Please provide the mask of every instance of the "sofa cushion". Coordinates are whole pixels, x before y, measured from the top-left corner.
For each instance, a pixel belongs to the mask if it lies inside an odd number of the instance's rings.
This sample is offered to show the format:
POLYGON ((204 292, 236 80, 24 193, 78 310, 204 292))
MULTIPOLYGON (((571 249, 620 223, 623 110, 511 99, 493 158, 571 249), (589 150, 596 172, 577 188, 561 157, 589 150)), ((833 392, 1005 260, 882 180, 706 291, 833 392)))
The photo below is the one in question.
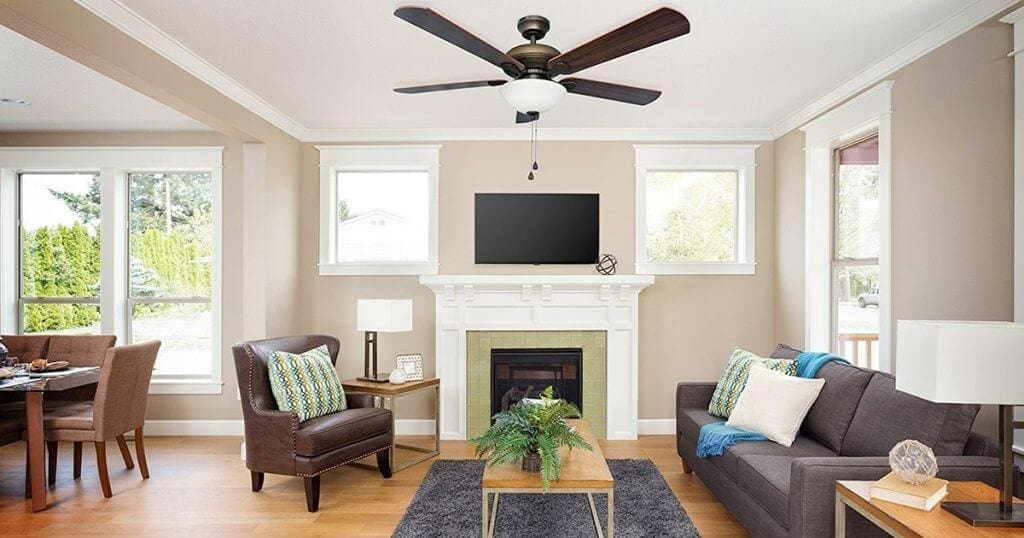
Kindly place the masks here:
POLYGON ((708 411, 713 415, 724 418, 729 417, 740 395, 744 389, 752 367, 756 365, 788 375, 795 375, 797 365, 794 361, 766 358, 760 357, 750 352, 736 348, 725 368, 712 396, 708 411))
POLYGON ((897 442, 907 439, 914 439, 931 447, 936 456, 962 455, 975 418, 980 408, 976 405, 934 403, 895 389, 895 377, 882 373, 874 373, 864 392, 842 444, 841 456, 885 456, 897 442))
POLYGON ((798 349, 782 343, 778 343, 774 351, 771 353, 770 358, 775 359, 782 359, 795 360, 802 351, 798 349))
POLYGON ((116 342, 116 336, 112 335, 55 335, 50 338, 46 355, 47 361, 67 361, 72 366, 102 366, 108 349, 114 346, 116 342))
POLYGON ((817 399, 809 411, 802 427, 802 432, 814 438, 837 453, 842 449, 843 442, 865 389, 873 376, 874 372, 832 361, 822 366, 815 375, 816 378, 825 379, 825 383, 817 399))
POLYGON ((734 477, 738 484, 763 507, 784 526, 789 527, 789 503, 790 473, 794 456, 786 455, 746 455, 738 458, 734 477))
POLYGON ((30 362, 37 359, 45 358, 50 338, 50 335, 0 335, 0 339, 9 351, 8 357, 17 357, 20 362, 30 362))
POLYGON ((677 428, 678 432, 695 444, 698 438, 700 427, 706 424, 716 422, 724 422, 721 418, 710 415, 706 409, 688 409, 679 414, 677 428))
POLYGON ((299 422, 341 411, 347 408, 344 391, 333 364, 326 344, 299 354, 274 350, 268 363, 268 373, 273 394, 279 410, 297 413, 299 422))
POLYGON ((378 408, 353 408, 336 413, 322 416, 302 422, 295 434, 295 450, 298 455, 312 457, 389 432, 391 428, 391 416, 390 411, 378 408))

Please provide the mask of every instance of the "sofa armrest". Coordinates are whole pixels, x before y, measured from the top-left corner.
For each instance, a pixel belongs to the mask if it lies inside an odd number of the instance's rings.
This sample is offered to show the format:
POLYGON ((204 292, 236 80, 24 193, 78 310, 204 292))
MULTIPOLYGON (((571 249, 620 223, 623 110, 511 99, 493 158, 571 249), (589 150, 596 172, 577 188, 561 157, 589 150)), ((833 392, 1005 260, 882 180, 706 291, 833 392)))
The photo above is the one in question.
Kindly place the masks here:
POLYGON ((374 396, 368 393, 352 392, 346 392, 345 396, 346 398, 346 404, 348 408, 370 408, 374 407, 374 396))
POLYGON ((709 407, 717 382, 681 382, 677 384, 676 397, 676 402, 677 412, 683 409, 696 409, 694 408, 706 409, 709 407))
MULTIPOLYGON (((795 459, 791 465, 789 497, 789 529, 792 536, 831 536, 834 532, 835 481, 840 480, 877 480, 891 471, 887 457, 877 457, 820 457, 795 459)), ((949 480, 975 480, 997 485, 999 474, 999 462, 997 458, 974 456, 938 456, 939 477, 949 480)))

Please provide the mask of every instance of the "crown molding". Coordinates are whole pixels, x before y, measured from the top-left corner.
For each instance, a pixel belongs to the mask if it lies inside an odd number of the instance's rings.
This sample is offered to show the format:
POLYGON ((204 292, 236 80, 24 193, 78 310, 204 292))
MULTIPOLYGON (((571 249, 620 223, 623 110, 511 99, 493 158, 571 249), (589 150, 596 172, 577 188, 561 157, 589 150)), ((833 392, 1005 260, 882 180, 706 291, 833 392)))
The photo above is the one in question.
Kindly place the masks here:
POLYGON ((1009 24, 1013 24, 1023 19, 1024 19, 1024 6, 999 19, 999 21, 1005 23, 1009 24))
MULTIPOLYGON (((537 132, 540 140, 589 141, 658 141, 673 142, 677 141, 696 142, 725 141, 759 141, 772 140, 768 128, 548 128, 540 127, 537 132)), ((303 142, 380 142, 427 141, 530 141, 530 128, 525 126, 504 128, 441 128, 417 129, 307 129, 303 142)))
POLYGON ((133 38, 224 95, 295 138, 302 139, 306 128, 289 116, 276 108, 247 88, 218 69, 198 55, 117 0, 74 0, 79 4, 119 30, 133 38))
POLYGON ((935 26, 907 44, 863 71, 837 86, 822 96, 778 121, 770 127, 773 140, 778 138, 878 82, 887 76, 1007 9, 1018 2, 1018 0, 976 0, 956 14, 935 26))

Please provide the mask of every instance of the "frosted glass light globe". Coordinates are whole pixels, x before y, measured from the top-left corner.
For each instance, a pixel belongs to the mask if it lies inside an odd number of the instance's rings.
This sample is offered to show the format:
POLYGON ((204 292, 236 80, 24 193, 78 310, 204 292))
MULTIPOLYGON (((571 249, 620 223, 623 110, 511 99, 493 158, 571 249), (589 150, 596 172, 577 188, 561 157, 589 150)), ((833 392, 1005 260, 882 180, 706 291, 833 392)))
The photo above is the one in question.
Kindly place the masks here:
POLYGON ((566 88, 559 83, 544 79, 519 79, 506 83, 500 87, 501 94, 508 104, 517 111, 525 113, 530 112, 544 113, 557 105, 567 92, 566 88))

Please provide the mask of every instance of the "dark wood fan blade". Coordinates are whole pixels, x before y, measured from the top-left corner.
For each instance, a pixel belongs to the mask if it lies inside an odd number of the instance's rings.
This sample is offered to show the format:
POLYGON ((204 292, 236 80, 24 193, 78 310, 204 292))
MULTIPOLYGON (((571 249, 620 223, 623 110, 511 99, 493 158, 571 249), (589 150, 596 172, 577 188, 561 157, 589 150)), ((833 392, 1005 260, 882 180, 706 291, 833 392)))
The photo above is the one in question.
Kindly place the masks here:
POLYGON ((441 91, 490 86, 499 86, 504 84, 508 81, 502 80, 483 80, 479 81, 472 81, 436 84, 396 88, 393 90, 398 93, 409 94, 414 94, 441 91))
POLYGON ((516 114, 516 124, 529 123, 535 121, 539 119, 539 113, 537 112, 522 113, 517 111, 516 114))
POLYGON ((547 65, 552 75, 574 73, 624 55, 632 53, 670 39, 690 33, 690 23, 684 15, 670 8, 661 8, 653 12, 551 59, 547 65))
POLYGON ((430 9, 419 7, 400 7, 394 12, 395 16, 412 24, 444 40, 501 68, 513 76, 525 69, 524 65, 461 27, 430 9))
POLYGON ((660 97, 661 92, 659 91, 579 78, 568 78, 558 81, 571 93, 639 105, 647 105, 660 97))

